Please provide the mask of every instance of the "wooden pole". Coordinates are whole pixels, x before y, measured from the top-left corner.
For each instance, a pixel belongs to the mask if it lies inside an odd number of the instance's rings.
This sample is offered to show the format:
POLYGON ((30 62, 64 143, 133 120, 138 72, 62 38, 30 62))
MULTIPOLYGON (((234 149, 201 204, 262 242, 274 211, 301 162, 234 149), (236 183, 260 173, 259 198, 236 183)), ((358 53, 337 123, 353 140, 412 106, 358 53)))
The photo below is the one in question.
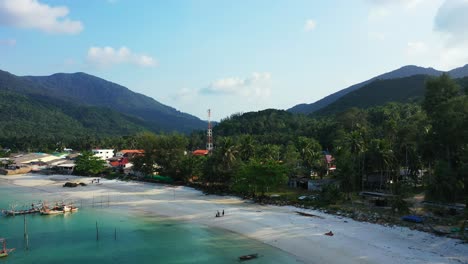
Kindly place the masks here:
POLYGON ((27 228, 26 215, 24 215, 24 234, 25 246, 26 250, 29 250, 29 241, 27 232, 27 228))
POLYGON ((96 239, 98 242, 99 238, 98 224, 96 220, 96 239))

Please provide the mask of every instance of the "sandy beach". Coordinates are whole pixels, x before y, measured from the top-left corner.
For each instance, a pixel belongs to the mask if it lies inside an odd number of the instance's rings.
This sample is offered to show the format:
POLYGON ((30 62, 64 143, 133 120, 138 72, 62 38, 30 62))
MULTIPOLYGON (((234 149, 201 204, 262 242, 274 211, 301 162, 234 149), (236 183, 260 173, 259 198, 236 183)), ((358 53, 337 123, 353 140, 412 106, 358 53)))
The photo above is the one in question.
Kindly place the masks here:
POLYGON ((463 244, 459 241, 401 227, 388 227, 375 224, 359 222, 347 218, 326 214, 318 211, 302 209, 289 206, 263 206, 236 197, 226 196, 206 195, 196 189, 180 186, 175 187, 164 185, 101 179, 99 184, 91 184, 91 178, 59 175, 28 175, 0 176, 0 186, 20 186, 30 188, 31 192, 25 195, 30 198, 55 200, 62 199, 73 200, 77 205, 99 203, 142 214, 167 217, 176 220, 187 221, 231 231, 265 243, 296 256, 298 261, 305 263, 468 263, 468 244, 463 244), (61 186, 67 181, 83 182, 89 185, 73 188, 65 188, 61 186), (299 215, 296 210, 318 216, 310 217, 299 215), (216 211, 225 212, 225 217, 215 217, 216 211), (327 236, 323 234, 331 230, 335 236, 327 236))

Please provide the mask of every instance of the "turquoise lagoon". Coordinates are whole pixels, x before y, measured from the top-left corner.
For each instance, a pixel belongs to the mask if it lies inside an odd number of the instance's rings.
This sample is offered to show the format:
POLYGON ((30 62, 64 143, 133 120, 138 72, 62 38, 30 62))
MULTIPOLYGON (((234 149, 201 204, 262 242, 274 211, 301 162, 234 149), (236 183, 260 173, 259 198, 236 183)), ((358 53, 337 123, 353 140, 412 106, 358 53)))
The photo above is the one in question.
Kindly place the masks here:
MULTIPOLYGON (((0 237, 7 237, 8 247, 17 248, 10 256, 0 259, 0 264, 33 263, 65 263, 69 264, 110 263, 238 263, 238 256, 259 252, 260 258, 247 262, 252 263, 298 263, 297 259, 293 256, 263 243, 226 231, 186 222, 178 222, 152 216, 132 215, 128 212, 120 212, 115 208, 84 208, 73 214, 49 216, 33 215, 26 216, 29 239, 29 250, 24 249, 24 216, 7 217, 0 215, 0 237), (99 229, 99 240, 96 240, 96 221, 99 229)), ((0 208, 7 208, 10 203, 23 204, 42 199, 36 193, 31 195, 30 188, 24 187, 0 185, 0 208)))

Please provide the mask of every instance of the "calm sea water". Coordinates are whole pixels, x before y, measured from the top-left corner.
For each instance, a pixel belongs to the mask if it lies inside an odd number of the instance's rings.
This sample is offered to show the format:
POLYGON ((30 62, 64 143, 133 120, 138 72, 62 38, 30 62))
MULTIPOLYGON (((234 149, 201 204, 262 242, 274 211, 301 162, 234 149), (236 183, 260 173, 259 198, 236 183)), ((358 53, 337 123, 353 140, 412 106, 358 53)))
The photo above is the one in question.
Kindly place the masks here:
MULTIPOLYGON (((8 239, 8 247, 17 248, 10 256, 0 259, 0 264, 31 263, 65 263, 69 264, 110 263, 238 263, 238 256, 257 252, 261 257, 247 263, 298 263, 296 258, 282 251, 257 241, 232 233, 199 225, 183 222, 170 221, 160 218, 132 215, 128 212, 121 212, 112 208, 85 208, 73 214, 51 216, 31 215, 26 216, 29 239, 29 251, 24 249, 24 216, 7 217, 0 215, 0 236, 8 239), (96 221, 99 229, 99 240, 96 240, 96 221)), ((0 208, 7 208, 10 203, 22 204, 41 199, 37 194, 32 194, 29 188, 5 186, 0 185, 0 208)))

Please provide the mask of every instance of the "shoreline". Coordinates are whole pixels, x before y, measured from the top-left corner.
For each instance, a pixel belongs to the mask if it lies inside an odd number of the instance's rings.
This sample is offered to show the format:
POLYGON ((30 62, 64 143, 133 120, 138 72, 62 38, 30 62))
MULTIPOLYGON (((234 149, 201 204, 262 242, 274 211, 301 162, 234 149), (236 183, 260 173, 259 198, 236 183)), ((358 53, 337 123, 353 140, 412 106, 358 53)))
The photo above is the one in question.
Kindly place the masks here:
POLYGON ((90 183, 93 178, 67 175, 48 175, 26 174, 18 175, 0 176, 0 186, 5 180, 9 184, 33 189, 50 197, 66 197, 73 200, 80 200, 88 204, 99 197, 101 202, 106 200, 114 207, 131 212, 139 212, 147 216, 160 216, 179 221, 188 221, 233 232, 275 247, 294 256, 300 261, 306 263, 468 263, 468 245, 451 238, 440 237, 427 233, 397 226, 391 227, 356 221, 350 218, 328 214, 315 210, 299 208, 291 206, 259 205, 233 196, 205 195, 201 191, 185 186, 170 186, 159 184, 140 182, 129 182, 101 179, 101 185, 91 184, 74 188, 63 188, 63 183, 69 181, 90 183), (225 217, 215 217, 216 212, 225 211, 225 217), (335 236, 327 236, 323 234, 331 230, 335 236), (296 212, 315 215, 316 217, 301 215, 296 212))

